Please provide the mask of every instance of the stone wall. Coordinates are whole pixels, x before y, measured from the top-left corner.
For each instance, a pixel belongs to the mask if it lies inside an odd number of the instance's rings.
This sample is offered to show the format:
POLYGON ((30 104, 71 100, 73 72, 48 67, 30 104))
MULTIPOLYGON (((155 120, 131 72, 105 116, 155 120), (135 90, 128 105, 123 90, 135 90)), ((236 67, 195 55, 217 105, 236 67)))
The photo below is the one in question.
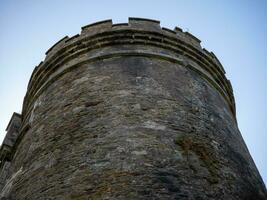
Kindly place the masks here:
POLYGON ((2 199, 157 199, 266 199, 266 189, 238 129, 235 116, 235 104, 231 85, 225 76, 223 68, 215 55, 202 48, 199 39, 177 27, 173 30, 161 28, 158 21, 138 18, 129 18, 129 24, 112 24, 111 19, 83 27, 81 34, 70 38, 65 37, 47 51, 47 56, 33 72, 24 101, 22 115, 22 122, 16 142, 12 145, 8 167, 2 167, 2 171, 8 168, 9 173, 3 182, 2 199))

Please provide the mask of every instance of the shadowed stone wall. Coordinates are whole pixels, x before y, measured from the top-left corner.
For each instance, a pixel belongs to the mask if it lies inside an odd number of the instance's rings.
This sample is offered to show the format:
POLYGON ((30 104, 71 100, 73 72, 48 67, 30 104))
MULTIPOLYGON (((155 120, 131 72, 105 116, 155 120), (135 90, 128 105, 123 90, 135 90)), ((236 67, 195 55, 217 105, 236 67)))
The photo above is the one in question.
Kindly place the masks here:
POLYGON ((213 53, 207 51, 200 46, 200 40, 176 27, 174 31, 165 28, 161 28, 158 21, 138 18, 129 18, 129 24, 114 24, 109 20, 82 27, 82 33, 71 38, 65 37, 49 50, 45 59, 33 72, 24 101, 20 128, 14 144, 10 145, 9 157, 1 156, 1 176, 2 199, 155 199, 266 199, 266 189, 239 131, 236 123, 234 98, 230 82, 226 79, 224 69, 213 53))

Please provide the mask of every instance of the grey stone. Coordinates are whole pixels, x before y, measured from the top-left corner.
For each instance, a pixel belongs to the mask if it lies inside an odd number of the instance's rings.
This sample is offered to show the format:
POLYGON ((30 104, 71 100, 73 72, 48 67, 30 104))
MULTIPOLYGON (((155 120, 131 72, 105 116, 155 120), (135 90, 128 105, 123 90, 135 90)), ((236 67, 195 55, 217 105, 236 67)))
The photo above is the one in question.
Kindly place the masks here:
POLYGON ((23 104, 22 115, 13 116, 9 125, 6 137, 0 151, 1 165, 0 175, 1 199, 21 200, 30 199, 122 199, 236 199, 266 199, 267 195, 265 186, 238 129, 235 112, 235 104, 232 88, 220 63, 213 54, 201 47, 200 40, 192 35, 177 28, 173 31, 165 28, 161 28, 158 21, 138 18, 129 18, 129 24, 112 24, 111 19, 82 27, 82 34, 70 38, 65 37, 48 50, 46 59, 33 72, 23 104))

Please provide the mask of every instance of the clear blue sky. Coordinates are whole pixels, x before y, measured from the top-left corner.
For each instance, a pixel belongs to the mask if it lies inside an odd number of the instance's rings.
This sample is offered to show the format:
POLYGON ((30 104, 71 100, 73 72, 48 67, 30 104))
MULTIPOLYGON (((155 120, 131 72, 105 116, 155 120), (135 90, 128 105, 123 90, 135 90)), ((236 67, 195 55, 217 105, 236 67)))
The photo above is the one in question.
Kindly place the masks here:
POLYGON ((225 68, 228 78, 232 83, 236 100, 238 124, 244 139, 257 166, 266 184, 267 182, 267 136, 266 132, 267 128, 267 41, 267 0, 217 1, 213 0, 207 1, 197 0, 193 1, 187 0, 116 0, 96 0, 46 0, 42 1, 18 0, 0 0, 0 142, 4 138, 6 126, 13 112, 20 112, 28 81, 33 70, 44 58, 45 53, 53 44, 66 35, 72 36, 80 32, 80 27, 100 20, 111 19, 116 23, 127 22, 129 16, 149 18, 160 20, 162 26, 172 28, 178 26, 192 33, 202 40, 202 46, 215 53, 225 68))

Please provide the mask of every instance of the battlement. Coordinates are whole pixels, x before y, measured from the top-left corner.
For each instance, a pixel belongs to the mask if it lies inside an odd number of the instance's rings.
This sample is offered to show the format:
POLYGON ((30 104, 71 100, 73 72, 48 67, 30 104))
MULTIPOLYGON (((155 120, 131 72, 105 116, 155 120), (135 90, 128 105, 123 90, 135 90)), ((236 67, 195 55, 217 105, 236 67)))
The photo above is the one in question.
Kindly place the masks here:
POLYGON ((67 36, 66 36, 61 39, 50 48, 49 48, 45 54, 48 56, 49 56, 49 52, 51 55, 52 52, 57 50, 63 46, 64 46, 66 41, 67 41, 69 37, 67 36))
MULTIPOLYGON (((54 45, 47 51, 45 60, 38 65, 34 71, 28 86, 28 91, 25 98, 22 115, 24 119, 28 118, 27 115, 26 110, 30 110, 34 101, 41 93, 42 89, 48 82, 52 80, 55 75, 55 71, 61 66, 66 64, 75 57, 79 57, 93 51, 97 51, 102 48, 115 46, 118 45, 141 45, 145 47, 151 46, 156 48, 160 48, 173 53, 175 55, 182 55, 191 59, 192 60, 203 69, 200 73, 207 73, 206 77, 209 77, 213 84, 225 98, 235 117, 235 108, 233 103, 234 101, 231 88, 225 76, 225 72, 222 66, 214 54, 201 47, 201 41, 189 32, 185 32, 180 28, 176 26, 173 30, 160 26, 160 22, 156 20, 129 17, 128 23, 113 24, 111 20, 106 20, 87 25, 81 28, 81 33, 70 37, 66 36, 54 45)), ((103 51, 98 54, 99 57, 113 54, 116 52, 105 52, 103 51)), ((131 52, 118 52, 115 54, 126 55, 132 54, 131 52)), ((157 55, 159 57, 169 57, 169 53, 157 55)), ((79 59, 79 62, 85 62, 91 59, 89 55, 85 60, 79 59)), ((154 56, 146 51, 146 53, 139 52, 139 54, 154 56)), ((78 65, 78 63, 74 63, 71 65, 78 65)), ((137 53, 132 51, 132 53, 137 54, 137 53)))
POLYGON ((81 28, 82 29, 81 34, 82 35, 91 35, 99 33, 110 30, 112 27, 112 20, 105 20, 103 21, 98 22, 91 24, 87 25, 81 28))
POLYGON ((163 27, 160 26, 160 21, 156 20, 141 18, 137 18, 129 17, 128 23, 122 23, 114 24, 113 25, 112 20, 105 20, 90 24, 82 27, 81 29, 81 33, 71 37, 66 36, 61 39, 49 49, 46 53, 47 57, 49 57, 65 46, 73 42, 72 40, 76 38, 77 40, 80 35, 80 39, 85 36, 92 36, 96 34, 118 30, 126 29, 135 30, 139 30, 152 32, 156 32, 168 35, 172 37, 175 37, 180 39, 187 43, 195 46, 201 48, 201 44, 200 46, 201 41, 196 37, 190 33, 188 32, 183 32, 182 28, 176 27, 173 30, 163 27))

